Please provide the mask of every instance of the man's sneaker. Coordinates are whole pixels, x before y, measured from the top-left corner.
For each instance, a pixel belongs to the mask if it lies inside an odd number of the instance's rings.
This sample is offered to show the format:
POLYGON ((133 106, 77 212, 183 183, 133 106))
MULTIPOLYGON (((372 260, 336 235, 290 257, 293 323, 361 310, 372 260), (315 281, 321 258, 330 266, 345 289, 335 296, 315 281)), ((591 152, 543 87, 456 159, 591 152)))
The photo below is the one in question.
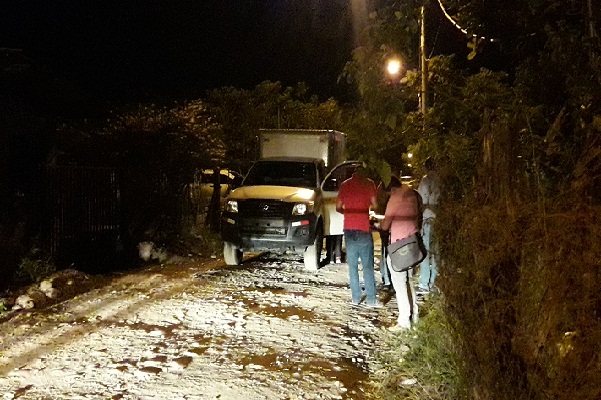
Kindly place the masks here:
POLYGON ((390 293, 394 293, 395 292, 394 288, 392 284, 387 285, 383 284, 377 286, 377 290, 390 293))
POLYGON ((416 295, 421 296, 425 296, 429 294, 430 292, 430 290, 429 289, 425 289, 418 287, 416 290, 416 295))
POLYGON ((341 258, 342 257, 336 257, 335 263, 337 264, 341 264, 342 263, 341 258))
POLYGON ((366 303, 366 306, 370 308, 382 308, 383 306, 383 304, 379 301, 372 303, 366 303))

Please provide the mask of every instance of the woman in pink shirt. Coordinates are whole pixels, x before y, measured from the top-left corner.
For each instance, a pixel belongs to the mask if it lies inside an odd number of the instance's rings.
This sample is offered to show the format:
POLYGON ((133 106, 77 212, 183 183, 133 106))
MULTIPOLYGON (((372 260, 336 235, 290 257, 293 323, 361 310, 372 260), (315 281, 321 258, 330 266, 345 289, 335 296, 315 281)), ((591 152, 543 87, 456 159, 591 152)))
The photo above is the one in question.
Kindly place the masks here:
MULTIPOLYGON (((390 230, 391 243, 402 239, 418 231, 419 205, 418 193, 414 190, 400 182, 392 181, 390 185, 391 195, 386 207, 385 217, 380 226, 381 230, 390 230)), ((390 268, 391 280, 396 293, 396 296, 399 312, 397 325, 390 328, 393 331, 410 328, 412 322, 416 324, 418 317, 418 308, 415 294, 415 290, 412 283, 412 270, 404 272, 397 272, 390 268)), ((387 257, 388 265, 391 265, 390 257, 387 257)))

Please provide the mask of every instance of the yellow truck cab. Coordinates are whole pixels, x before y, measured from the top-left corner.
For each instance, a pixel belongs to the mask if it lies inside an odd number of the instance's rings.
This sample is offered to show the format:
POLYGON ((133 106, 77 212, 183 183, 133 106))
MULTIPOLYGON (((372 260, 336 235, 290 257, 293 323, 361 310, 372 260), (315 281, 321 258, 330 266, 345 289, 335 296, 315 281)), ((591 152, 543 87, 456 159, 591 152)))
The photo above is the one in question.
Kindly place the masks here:
POLYGON ((229 266, 241 264, 244 251, 267 251, 277 253, 292 251, 303 256, 305 268, 315 270, 319 268, 323 245, 325 210, 321 186, 327 171, 344 159, 345 134, 331 130, 300 130, 260 130, 261 158, 253 164, 240 187, 234 190, 228 195, 221 220, 221 235, 224 242, 224 259, 229 266))

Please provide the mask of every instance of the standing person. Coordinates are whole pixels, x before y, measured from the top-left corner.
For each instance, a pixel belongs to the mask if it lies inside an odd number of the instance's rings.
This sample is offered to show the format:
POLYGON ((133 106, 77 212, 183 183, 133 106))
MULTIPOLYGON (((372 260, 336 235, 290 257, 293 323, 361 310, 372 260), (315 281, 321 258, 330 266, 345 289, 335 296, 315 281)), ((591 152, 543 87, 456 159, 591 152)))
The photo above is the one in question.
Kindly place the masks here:
POLYGON ((427 250, 427 257, 421 262, 417 293, 422 296, 429 294, 435 287, 435 280, 438 274, 438 250, 433 233, 434 222, 436 215, 436 207, 438 203, 440 192, 440 184, 438 176, 435 171, 435 166, 432 158, 427 158, 424 164, 426 173, 421 180, 417 190, 421 196, 423 203, 423 212, 422 233, 424 245, 427 250))
MULTIPOLYGON (((390 230, 391 243, 407 237, 418 231, 419 207, 419 194, 414 190, 403 184, 399 181, 393 181, 390 185, 391 195, 386 208, 385 217, 381 224, 380 229, 385 230, 390 230)), ((396 326, 391 327, 390 330, 395 331, 410 328, 412 322, 417 322, 418 310, 414 288, 412 282, 412 269, 402 272, 395 272, 391 266, 390 271, 392 283, 395 290, 399 313, 396 326)), ((390 256, 387 256, 388 265, 391 265, 390 256)))
MULTIPOLYGON (((387 246, 390 242, 390 232, 387 230, 378 229, 381 242, 380 272, 382 279, 382 283, 384 290, 392 291, 393 287, 391 281, 389 267, 387 260, 387 246)), ((391 194, 391 187, 399 187, 401 182, 399 178, 393 175, 392 174, 390 183, 385 188, 381 183, 378 188, 378 214, 385 215, 386 206, 391 194)))
POLYGON ((381 244, 380 270, 382 281, 383 289, 388 291, 392 290, 392 285, 387 257, 387 245, 390 241, 390 236, 389 232, 380 229, 379 233, 381 244))
POLYGON ((326 259, 331 263, 342 264, 342 247, 343 235, 330 235, 326 237, 326 259))
POLYGON ((362 291, 359 279, 358 261, 362 261, 366 300, 366 305, 370 307, 382 307, 381 303, 376 296, 376 289, 374 269, 374 243, 370 229, 369 214, 370 208, 377 208, 376 187, 373 181, 367 178, 364 167, 358 166, 351 177, 341 184, 337 198, 336 210, 344 216, 344 238, 346 245, 346 260, 349 266, 349 275, 352 303, 357 306, 362 300, 362 291))

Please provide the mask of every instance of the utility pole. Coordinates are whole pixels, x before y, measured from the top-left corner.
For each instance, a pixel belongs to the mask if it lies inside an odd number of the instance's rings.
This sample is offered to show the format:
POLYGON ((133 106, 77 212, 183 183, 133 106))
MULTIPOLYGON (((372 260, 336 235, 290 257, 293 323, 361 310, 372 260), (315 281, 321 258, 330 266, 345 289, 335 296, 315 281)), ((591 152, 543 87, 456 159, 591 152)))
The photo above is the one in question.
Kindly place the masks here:
POLYGON ((594 24, 593 13, 592 0, 587 0, 587 8, 588 30, 589 38, 592 38, 591 39, 595 37, 595 28, 594 24))
MULTIPOLYGON (((592 0, 587 0, 587 9, 586 28, 588 36, 591 41, 596 37, 595 22, 594 24, 593 11, 592 0)), ((590 65, 595 66, 597 58, 597 54, 589 47, 589 61, 590 65)))
POLYGON ((428 69, 426 56, 425 41, 426 32, 425 23, 425 6, 426 0, 422 0, 422 4, 420 10, 421 36, 420 34, 420 53, 421 75, 421 87, 419 101, 419 109, 421 113, 425 116, 427 109, 427 85, 428 69))

